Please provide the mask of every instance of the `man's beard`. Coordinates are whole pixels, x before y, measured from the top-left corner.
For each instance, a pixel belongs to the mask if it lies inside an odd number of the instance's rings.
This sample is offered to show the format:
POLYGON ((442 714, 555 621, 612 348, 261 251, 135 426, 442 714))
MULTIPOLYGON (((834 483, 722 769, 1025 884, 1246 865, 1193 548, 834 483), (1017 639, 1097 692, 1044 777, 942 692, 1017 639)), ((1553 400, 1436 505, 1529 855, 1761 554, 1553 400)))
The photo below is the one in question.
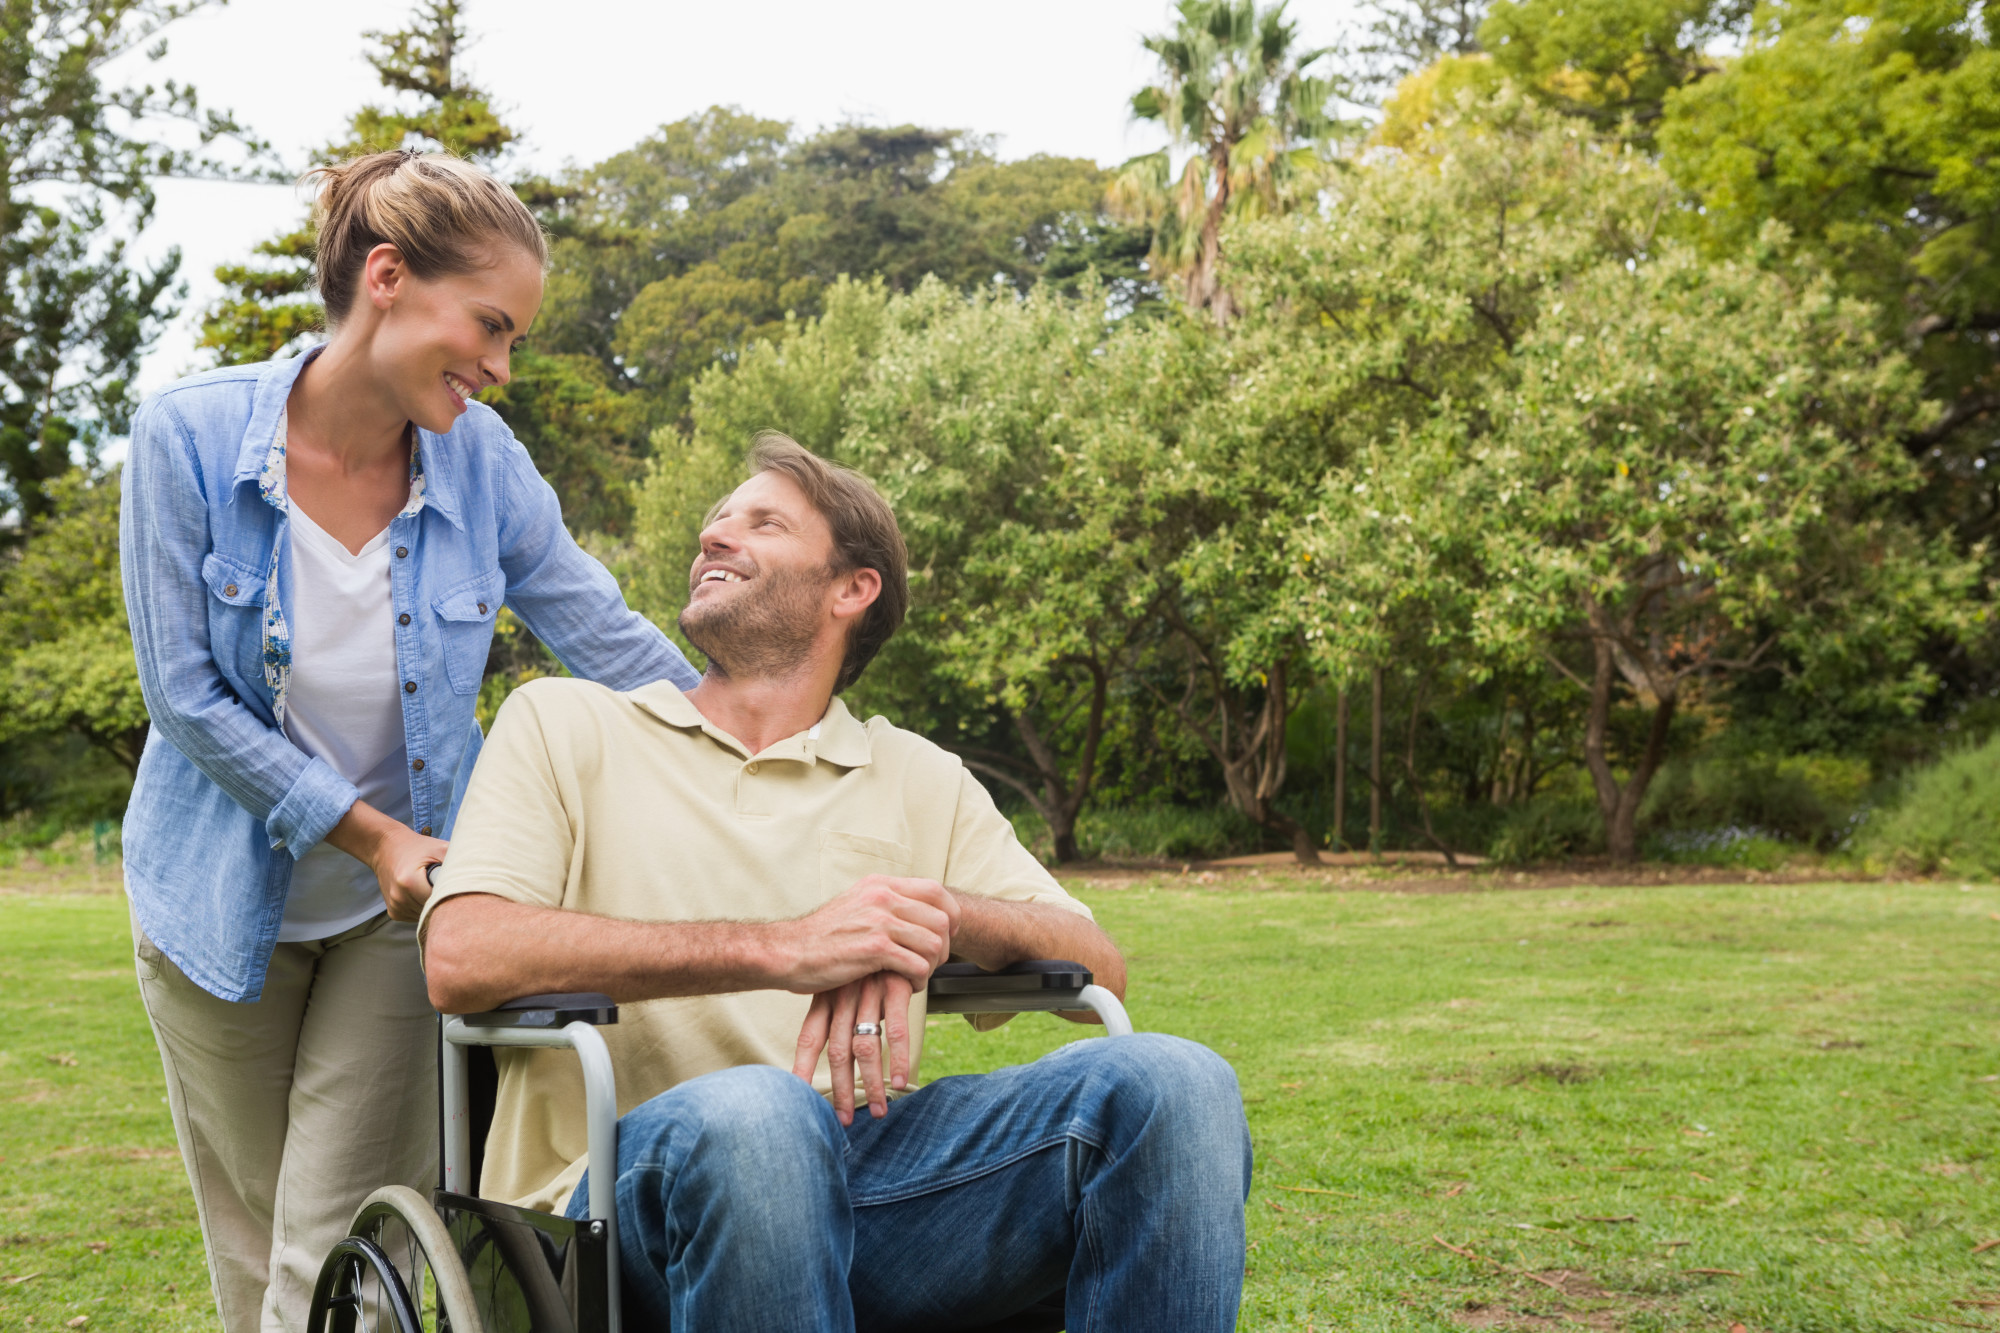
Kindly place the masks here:
POLYGON ((708 658, 710 671, 734 679, 783 678, 803 668, 824 611, 824 593, 834 571, 822 568, 763 573, 750 580, 744 594, 718 599, 706 606, 692 601, 679 615, 678 626, 687 639, 708 658))

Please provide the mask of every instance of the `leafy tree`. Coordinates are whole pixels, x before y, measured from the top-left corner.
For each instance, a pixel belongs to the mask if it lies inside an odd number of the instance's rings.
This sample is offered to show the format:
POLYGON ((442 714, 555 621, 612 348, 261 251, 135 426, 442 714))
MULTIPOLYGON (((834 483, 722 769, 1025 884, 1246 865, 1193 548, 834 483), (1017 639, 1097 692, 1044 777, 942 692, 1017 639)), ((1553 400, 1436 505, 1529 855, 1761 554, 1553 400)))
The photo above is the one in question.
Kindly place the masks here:
MULTIPOLYGON (((315 162, 332 163, 367 153, 408 147, 448 152, 491 165, 517 137, 492 108, 490 95, 468 81, 460 58, 471 41, 462 0, 419 0, 408 28, 363 34, 381 48, 365 56, 385 88, 402 99, 389 105, 365 105, 350 118, 348 136, 313 153, 315 162)), ((312 293, 311 265, 316 242, 309 217, 292 230, 254 246, 257 256, 278 262, 218 265, 214 276, 230 292, 205 311, 199 346, 213 350, 218 365, 255 363, 301 348, 324 326, 324 311, 312 293)))
POLYGON ((1893 441, 1921 413, 1916 376, 1872 334, 1872 312, 1808 270, 1775 262, 1776 237, 1752 257, 1708 261, 1650 229, 1672 185, 1642 158, 1523 114, 1504 135, 1487 125, 1440 135, 1431 151, 1362 168, 1342 209, 1238 239, 1242 258, 1315 336, 1312 360, 1336 391, 1373 379, 1427 399, 1422 412, 1380 421, 1321 490, 1321 508, 1287 535, 1287 594, 1302 635, 1331 670, 1420 641, 1484 672, 1540 660, 1588 693, 1584 753, 1614 857, 1636 856, 1638 809, 1666 751, 1677 709, 1707 683, 1776 662, 1800 685, 1909 708, 1935 685, 1916 655, 1927 634, 1965 634, 1974 620, 1972 568, 1914 530, 1896 509, 1916 475, 1893 441), (1616 707, 1624 700, 1645 724, 1622 754, 1616 707))
POLYGON ((242 133, 227 116, 201 110, 193 90, 172 83, 111 89, 101 81, 107 63, 139 47, 164 54, 163 29, 201 4, 152 0, 0 0, 0 512, 31 522, 52 512, 46 487, 123 426, 133 404, 130 382, 161 324, 173 315, 177 251, 149 269, 130 266, 119 226, 136 233, 154 208, 148 177, 226 170, 202 154, 216 138, 242 133), (170 121, 193 127, 201 147, 175 150, 155 136, 170 121))
POLYGON ((1185 303, 1225 324, 1235 311, 1234 299, 1221 282, 1222 232, 1225 221, 1277 212, 1288 207, 1300 180, 1319 162, 1319 151, 1335 128, 1329 107, 1339 90, 1334 78, 1306 72, 1333 54, 1331 48, 1297 51, 1297 24, 1286 20, 1284 1, 1265 9, 1252 0, 1178 0, 1176 29, 1144 40, 1160 63, 1160 81, 1135 93, 1131 105, 1134 117, 1163 125, 1171 146, 1126 164, 1115 186, 1121 209, 1155 228, 1151 261, 1159 272, 1179 277, 1185 303), (1176 151, 1187 154, 1177 173, 1172 165, 1176 151))
POLYGON ((1629 118, 1645 142, 1663 115, 1671 93, 1723 69, 1723 60, 1711 49, 1721 40, 1739 35, 1752 9, 1752 0, 1495 0, 1478 36, 1483 47, 1522 86, 1553 98, 1562 109, 1586 116, 1608 130, 1629 118))
POLYGON ((0 566, 0 746, 56 739, 68 732, 79 734, 135 774, 148 727, 131 648, 120 579, 117 547, 119 484, 116 472, 94 481, 79 468, 47 484, 48 510, 34 521, 22 551, 0 566))
POLYGON ((1481 52, 1478 34, 1487 12, 1487 0, 1372 0, 1364 7, 1371 15, 1352 54, 1360 59, 1359 87, 1385 92, 1415 72, 1429 68, 1445 57, 1471 55, 1481 52))

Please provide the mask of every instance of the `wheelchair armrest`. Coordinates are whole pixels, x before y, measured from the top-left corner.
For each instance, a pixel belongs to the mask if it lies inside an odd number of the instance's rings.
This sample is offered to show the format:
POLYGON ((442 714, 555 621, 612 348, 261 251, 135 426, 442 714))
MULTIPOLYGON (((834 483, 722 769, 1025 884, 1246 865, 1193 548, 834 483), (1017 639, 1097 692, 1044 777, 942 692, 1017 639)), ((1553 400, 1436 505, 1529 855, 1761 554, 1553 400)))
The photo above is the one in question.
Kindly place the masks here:
POLYGON ((1043 959, 1018 962, 993 973, 966 962, 945 963, 934 971, 928 986, 928 1013, 1010 1013, 1065 1010, 1078 1011, 1089 1007, 1082 999, 1084 989, 1094 983, 1090 970, 1071 961, 1043 959))
POLYGON ((514 1027, 559 1029, 572 1022, 582 1022, 593 1025, 615 1025, 618 1021, 617 1005, 607 996, 597 993, 562 993, 527 996, 510 1000, 487 1012, 462 1016, 463 1025, 472 1028, 499 1028, 514 1027))

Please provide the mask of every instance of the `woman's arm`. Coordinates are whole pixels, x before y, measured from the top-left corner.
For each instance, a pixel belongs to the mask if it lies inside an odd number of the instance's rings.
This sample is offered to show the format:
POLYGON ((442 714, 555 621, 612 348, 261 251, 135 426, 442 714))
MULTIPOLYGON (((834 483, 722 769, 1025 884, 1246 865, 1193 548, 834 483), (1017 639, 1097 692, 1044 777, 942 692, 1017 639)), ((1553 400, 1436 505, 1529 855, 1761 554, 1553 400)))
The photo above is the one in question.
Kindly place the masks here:
MULTIPOLYGON (((322 840, 356 802, 358 791, 323 760, 305 755, 277 729, 251 714, 224 679, 215 663, 208 634, 210 596, 202 565, 211 545, 203 480, 189 430, 166 400, 155 398, 135 418, 123 480, 120 525, 121 574, 142 693, 153 725, 206 776, 266 825, 272 847, 288 849, 296 859, 322 840)), ((229 485, 227 477, 208 478, 209 485, 229 485)), ((239 497, 238 503, 262 503, 253 497, 239 497)))
POLYGON ((611 572, 577 545, 564 525, 556 493, 534 468, 525 450, 509 436, 502 465, 499 532, 500 560, 507 582, 505 600, 540 639, 574 675, 623 691, 664 679, 689 690, 701 679, 678 648, 652 623, 629 608, 611 572))

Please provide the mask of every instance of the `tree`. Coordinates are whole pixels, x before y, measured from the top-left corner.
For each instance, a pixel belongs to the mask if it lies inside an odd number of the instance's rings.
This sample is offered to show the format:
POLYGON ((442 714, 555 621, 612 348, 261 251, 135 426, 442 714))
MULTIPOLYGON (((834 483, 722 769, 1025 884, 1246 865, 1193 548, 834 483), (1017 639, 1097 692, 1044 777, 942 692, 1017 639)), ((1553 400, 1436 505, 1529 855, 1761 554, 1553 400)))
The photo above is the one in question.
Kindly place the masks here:
POLYGON ((1896 507, 1916 475, 1894 441, 1921 412, 1917 378, 1872 332, 1873 313, 1808 268, 1782 264, 1776 236, 1750 256, 1708 261, 1651 228, 1672 185, 1641 157, 1522 113, 1500 134, 1490 111, 1481 127, 1450 127, 1422 154, 1361 169, 1346 207, 1239 239, 1239 251, 1313 338, 1300 344, 1334 386, 1384 378, 1428 399, 1423 412, 1381 422, 1321 488, 1320 508, 1287 535, 1287 589, 1299 632, 1331 668, 1426 633, 1432 645, 1486 673, 1539 660, 1588 693, 1584 752, 1614 858, 1637 856, 1637 811, 1664 756, 1677 709, 1705 683, 1776 664, 1798 685, 1911 708, 1935 685, 1917 655, 1927 635, 1968 633, 1975 617, 1973 567, 1912 528, 1896 507), (1636 745, 1620 754, 1614 709, 1625 700, 1644 722, 1636 745))
POLYGON ((147 269, 126 262, 126 236, 144 227, 154 205, 149 176, 226 171, 202 154, 218 137, 242 135, 228 116, 202 111, 192 89, 170 83, 109 90, 101 81, 107 63, 146 44, 154 58, 164 53, 163 29, 201 4, 161 0, 0 0, 0 519, 12 512, 26 525, 52 512, 45 488, 122 427, 133 404, 130 382, 163 321, 171 317, 178 253, 147 269), (179 150, 158 140, 168 122, 191 127, 201 146, 179 150))
POLYGON ((1712 49, 1719 41, 1740 34, 1752 9, 1752 0, 1495 0, 1479 34, 1482 46, 1520 85, 1552 99, 1561 109, 1587 117, 1608 131, 1629 118, 1643 143, 1649 141, 1671 94, 1682 87, 1720 71, 1725 63, 1712 49))
POLYGON ((0 568, 0 746, 77 733, 135 774, 149 725, 131 649, 118 563, 119 480, 116 473, 94 480, 78 468, 46 486, 49 509, 34 521, 20 554, 0 568))
MULTIPOLYGON (((449 152, 490 166, 518 136, 492 109, 490 95, 467 80, 461 57, 471 41, 462 0, 419 0, 409 27, 389 32, 370 31, 363 35, 381 47, 366 57, 384 87, 401 98, 390 105, 365 105, 350 118, 348 135, 313 154, 315 162, 331 163, 368 153, 408 147, 449 152)), ((220 265, 214 276, 230 292, 204 313, 200 346, 213 350, 218 365, 255 363, 300 348, 324 327, 324 311, 312 293, 311 267, 316 241, 309 216, 292 230, 255 246, 256 255, 279 262, 220 265)))
POLYGON ((1297 25, 1285 19, 1285 2, 1263 9, 1253 0, 1179 0, 1174 31, 1145 38, 1145 45, 1160 61, 1160 81, 1138 91, 1130 102, 1135 118, 1160 123, 1169 135, 1170 147, 1125 164, 1113 193, 1125 215, 1140 218, 1154 227, 1153 265, 1180 278, 1185 304, 1225 324, 1235 311, 1234 299, 1221 282, 1224 221, 1283 211, 1299 181, 1319 160, 1319 151, 1336 127, 1329 108, 1338 91, 1335 79, 1306 72, 1333 53, 1331 48, 1296 51, 1297 25), (1172 165, 1175 153, 1186 154, 1177 172, 1172 165))
POLYGON ((1353 53, 1361 61, 1357 86, 1386 92, 1412 73, 1431 67, 1444 57, 1472 55, 1481 52, 1478 33, 1487 11, 1487 0, 1372 0, 1364 7, 1372 14, 1353 53))

